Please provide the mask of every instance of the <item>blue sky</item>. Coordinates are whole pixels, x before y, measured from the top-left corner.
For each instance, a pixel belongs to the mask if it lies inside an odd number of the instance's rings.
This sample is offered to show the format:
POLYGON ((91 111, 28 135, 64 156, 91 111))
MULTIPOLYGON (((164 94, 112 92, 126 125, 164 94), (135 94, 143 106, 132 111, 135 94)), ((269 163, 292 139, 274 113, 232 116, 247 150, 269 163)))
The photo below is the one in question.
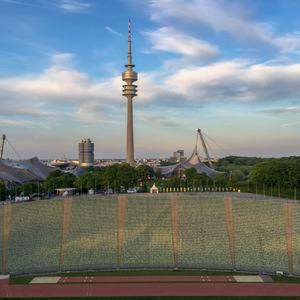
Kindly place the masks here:
MULTIPOLYGON (((95 158, 126 158, 126 98, 122 96, 122 84, 121 75, 127 60, 128 19, 131 19, 133 63, 139 75, 138 86, 138 97, 134 97, 134 136, 136 157, 168 157, 177 149, 184 149, 187 156, 192 152, 196 141, 196 131, 199 127, 204 132, 227 152, 210 143, 215 155, 222 157, 229 155, 276 157, 300 154, 300 0, 254 0, 250 1, 216 0, 44 0, 0 0, 0 133, 5 134, 22 158, 37 156, 41 158, 77 157, 78 143, 84 138, 90 138, 95 144, 95 158)), ((4 152, 4 157, 16 158, 13 150, 7 145, 8 153, 4 152)))

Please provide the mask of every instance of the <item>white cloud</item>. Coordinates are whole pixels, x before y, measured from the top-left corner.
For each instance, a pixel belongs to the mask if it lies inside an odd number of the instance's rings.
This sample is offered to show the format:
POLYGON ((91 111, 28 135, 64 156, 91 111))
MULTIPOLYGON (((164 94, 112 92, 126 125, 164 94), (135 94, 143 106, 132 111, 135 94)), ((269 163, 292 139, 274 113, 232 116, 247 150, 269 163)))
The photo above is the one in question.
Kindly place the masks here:
POLYGON ((31 3, 18 1, 14 0, 0 0, 1 2, 13 4, 26 6, 35 7, 41 8, 41 6, 31 3))
POLYGON ((55 65, 63 66, 67 66, 73 63, 74 57, 75 59, 75 54, 69 53, 57 53, 52 56, 52 60, 55 65))
POLYGON ((177 126, 177 122, 155 114, 144 113, 140 112, 136 112, 135 114, 140 121, 146 122, 151 124, 154 126, 163 126, 172 127, 177 126))
POLYGON ((203 66, 194 66, 190 64, 178 64, 175 72, 166 72, 165 69, 151 72, 139 74, 138 91, 138 96, 135 102, 139 109, 143 109, 143 107, 153 107, 154 109, 158 107, 199 109, 211 103, 222 103, 225 105, 228 103, 269 103, 283 102, 287 104, 292 101, 294 106, 300 102, 300 89, 298 77, 300 79, 300 64, 288 65, 278 65, 270 66, 262 64, 255 64, 251 61, 247 60, 234 60, 230 61, 225 61, 203 66))
MULTIPOLYGON (((164 68, 151 73, 140 73, 138 83, 138 97, 134 98, 135 114, 140 121, 166 127, 176 126, 176 112, 180 113, 182 107, 186 113, 190 110, 195 111, 210 103, 220 103, 225 104, 235 102, 252 103, 289 101, 295 103, 282 108, 275 108, 265 112, 275 113, 280 111, 294 113, 299 112, 300 87, 298 78, 300 78, 300 64, 275 66, 256 64, 247 60, 234 60, 230 61, 224 61, 204 66, 194 66, 190 64, 184 64, 176 70, 176 73, 168 73, 164 68), (164 111, 167 109, 166 115, 161 116, 160 111, 164 111), (144 108, 151 108, 152 113, 146 112, 144 108)), ((6 116, 17 117, 22 121, 33 117, 36 121, 31 125, 37 127, 39 123, 45 126, 52 121, 76 118, 80 124, 103 123, 116 124, 121 122, 119 116, 126 116, 126 100, 122 95, 122 82, 120 76, 108 78, 104 82, 94 81, 86 74, 70 68, 54 65, 41 73, 22 77, 4 78, 0 79, 0 104, 2 108, 0 114, 7 120, 6 116)), ((67 61, 73 55, 63 54, 56 60, 67 61)))
POLYGON ((192 27, 199 26, 199 30, 204 30, 204 26, 218 32, 224 32, 232 35, 245 42, 255 43, 256 45, 263 44, 270 45, 279 49, 283 53, 294 52, 300 48, 300 37, 298 32, 289 33, 283 36, 276 36, 275 29, 270 23, 264 22, 255 22, 255 12, 248 8, 243 7, 239 4, 226 1, 196 0, 187 1, 183 0, 153 0, 148 3, 151 10, 151 19, 162 24, 176 24, 181 22, 192 27))
POLYGON ((110 27, 109 26, 105 26, 105 29, 111 33, 119 37, 124 37, 124 35, 116 31, 110 27))
POLYGON ((101 83, 92 81, 88 75, 77 71, 59 66, 53 66, 40 74, 22 77, 4 78, 0 79, 0 104, 4 109, 0 110, 0 115, 5 116, 9 115, 20 118, 20 120, 33 117, 40 122, 45 121, 52 121, 59 118, 70 118, 70 110, 77 112, 76 115, 81 122, 90 122, 99 119, 103 121, 111 117, 109 111, 122 100, 121 84, 121 79, 112 77, 101 83))
POLYGON ((91 4, 84 2, 72 0, 61 0, 61 1, 58 5, 59 7, 68 12, 74 13, 78 13, 83 12, 88 8, 91 7, 91 4))
POLYGON ((300 125, 300 122, 299 121, 297 122, 290 123, 282 124, 281 127, 285 127, 294 126, 300 125))
POLYGON ((292 53, 294 52, 299 54, 300 42, 300 33, 298 32, 294 32, 296 33, 288 34, 286 36, 275 38, 273 41, 273 43, 281 49, 281 51, 283 54, 288 53, 292 53))
POLYGON ((121 79, 109 78, 105 83, 93 83, 88 75, 77 71, 59 66, 54 66, 45 70, 42 74, 34 76, 0 79, 0 89, 3 91, 26 96, 30 95, 32 98, 39 97, 45 100, 54 99, 60 99, 76 101, 84 101, 85 98, 109 99, 112 100, 120 88, 121 84, 121 79), (120 85, 116 87, 118 80, 120 85))
POLYGON ((199 40, 178 31, 174 28, 168 27, 163 27, 158 30, 151 32, 149 31, 144 33, 150 40, 153 45, 153 49, 160 50, 192 56, 195 56, 206 59, 208 58, 210 59, 216 56, 218 52, 217 48, 211 45, 204 41, 199 40))
POLYGON ((180 0, 155 0, 150 2, 150 6, 152 9, 151 19, 164 23, 166 19, 184 20, 186 22, 200 23, 209 27, 216 31, 228 32, 234 35, 244 39, 245 37, 263 40, 269 42, 270 40, 270 35, 271 27, 267 24, 251 22, 251 14, 244 8, 236 4, 230 3, 223 1, 197 0, 188 1, 180 0))
POLYGON ((277 108, 272 108, 261 110, 260 112, 266 113, 277 114, 281 114, 286 113, 293 114, 297 113, 296 114, 300 113, 300 107, 275 107, 277 108))
POLYGON ((6 120, 2 119, 4 120, 0 120, 0 125, 4 127, 12 127, 10 126, 24 128, 30 128, 34 127, 38 125, 38 123, 30 121, 26 121, 22 120, 18 121, 14 120, 6 120))
POLYGON ((199 99, 199 101, 210 102, 226 101, 237 102, 262 102, 269 101, 290 100, 299 101, 300 95, 300 88, 298 79, 300 75, 300 64, 281 66, 270 66, 258 64, 254 65, 250 65, 246 61, 234 60, 236 61, 221 62, 202 67, 186 67, 181 69, 175 75, 171 76, 165 80, 164 85, 167 89, 172 90, 179 94, 186 95, 185 97, 191 99, 199 99))

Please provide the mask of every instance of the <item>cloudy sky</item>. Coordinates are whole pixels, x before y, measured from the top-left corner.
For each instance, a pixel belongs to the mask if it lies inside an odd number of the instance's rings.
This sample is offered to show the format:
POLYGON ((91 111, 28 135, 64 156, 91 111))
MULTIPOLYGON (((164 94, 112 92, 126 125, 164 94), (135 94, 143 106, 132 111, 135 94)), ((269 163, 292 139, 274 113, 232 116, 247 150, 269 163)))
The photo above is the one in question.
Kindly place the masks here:
MULTIPOLYGON (((95 158, 126 158, 126 98, 122 96, 122 85, 121 74, 127 61, 128 19, 131 19, 133 63, 139 75, 138 96, 134 98, 134 133, 136 157, 146 157, 169 156, 178 149, 184 149, 187 156, 191 153, 196 143, 196 132, 198 127, 215 142, 208 140, 214 154, 222 157, 229 155, 276 157, 300 155, 300 1, 296 0, 188 0, 0 0, 0 134, 6 134, 9 141, 22 158, 59 158, 64 155, 69 158, 77 158, 78 143, 84 138, 90 138, 95 144, 95 158)), ((8 144, 3 157, 16 158, 15 153, 8 144)))

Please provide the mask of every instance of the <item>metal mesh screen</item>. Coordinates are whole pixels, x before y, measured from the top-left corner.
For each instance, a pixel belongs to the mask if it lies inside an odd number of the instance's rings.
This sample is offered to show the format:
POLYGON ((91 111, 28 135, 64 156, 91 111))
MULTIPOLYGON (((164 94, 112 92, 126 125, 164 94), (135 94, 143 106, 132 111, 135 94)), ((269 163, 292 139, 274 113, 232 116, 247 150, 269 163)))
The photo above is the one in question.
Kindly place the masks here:
POLYGON ((122 253, 122 262, 121 267, 128 268, 137 268, 156 267, 160 268, 173 267, 174 265, 172 239, 171 217, 169 196, 154 197, 152 196, 127 196, 126 203, 125 226, 122 253))
MULTIPOLYGON (((223 269, 232 270, 234 265, 238 271, 272 272, 281 271, 288 273, 293 270, 294 275, 300 275, 300 211, 299 204, 292 204, 292 210, 284 214, 284 203, 267 200, 241 199, 233 198, 226 202, 222 197, 168 194, 150 195, 141 195, 137 194, 118 197, 97 195, 73 198, 68 230, 64 232, 63 217, 64 199, 56 199, 16 204, 12 205, 11 221, 6 268, 6 272, 21 274, 56 272, 61 267, 62 271, 70 270, 74 271, 104 269, 131 268, 180 268, 223 269), (289 257, 287 242, 289 246, 289 257)), ((0 234, 3 234, 3 210, 0 209, 0 234)), ((3 240, 0 250, 2 255, 3 240)))
POLYGON ((67 241, 65 256, 62 270, 90 270, 102 268, 117 268, 117 196, 102 196, 100 197, 81 197, 73 199, 71 216, 67 241))
POLYGON ((178 267, 185 268, 200 268, 223 269, 230 269, 232 268, 229 244, 227 234, 226 223, 224 209, 223 198, 188 196, 181 195, 183 196, 179 196, 179 219, 178 256, 178 267))
POLYGON ((292 218, 293 238, 293 268, 294 274, 300 274, 300 208, 299 204, 293 204, 292 209, 292 218))
POLYGON ((235 246, 236 264, 237 270, 262 271, 274 272, 278 270, 286 272, 289 272, 285 234, 283 207, 283 203, 277 203, 270 201, 247 199, 233 199, 233 209, 234 231, 235 246))
POLYGON ((0 254, 1 255, 0 258, 0 270, 2 270, 2 253, 3 237, 3 229, 2 231, 3 223, 3 207, 1 207, 0 212, 0 237, 1 241, 0 254))
POLYGON ((40 201, 37 203, 31 202, 16 204, 12 206, 11 224, 10 233, 8 254, 7 263, 7 271, 12 273, 25 274, 39 272, 48 272, 57 271, 60 255, 61 233, 61 227, 63 207, 63 200, 53 200, 49 201, 40 201))

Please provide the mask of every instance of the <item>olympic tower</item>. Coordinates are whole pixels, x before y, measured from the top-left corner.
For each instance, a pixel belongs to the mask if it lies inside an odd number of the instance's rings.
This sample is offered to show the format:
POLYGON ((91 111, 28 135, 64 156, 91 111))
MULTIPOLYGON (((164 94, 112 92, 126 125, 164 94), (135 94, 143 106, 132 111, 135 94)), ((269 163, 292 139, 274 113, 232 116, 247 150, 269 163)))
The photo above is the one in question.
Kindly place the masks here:
POLYGON ((128 57, 127 55, 128 60, 127 65, 124 66, 128 69, 122 73, 122 80, 126 82, 126 85, 123 85, 123 94, 127 99, 127 142, 126 159, 126 163, 128 163, 132 166, 134 166, 134 151, 133 128, 133 112, 132 101, 133 97, 137 96, 137 86, 132 84, 138 80, 138 74, 131 69, 136 66, 132 64, 131 45, 131 40, 130 19, 129 21, 129 26, 128 49, 128 57))

